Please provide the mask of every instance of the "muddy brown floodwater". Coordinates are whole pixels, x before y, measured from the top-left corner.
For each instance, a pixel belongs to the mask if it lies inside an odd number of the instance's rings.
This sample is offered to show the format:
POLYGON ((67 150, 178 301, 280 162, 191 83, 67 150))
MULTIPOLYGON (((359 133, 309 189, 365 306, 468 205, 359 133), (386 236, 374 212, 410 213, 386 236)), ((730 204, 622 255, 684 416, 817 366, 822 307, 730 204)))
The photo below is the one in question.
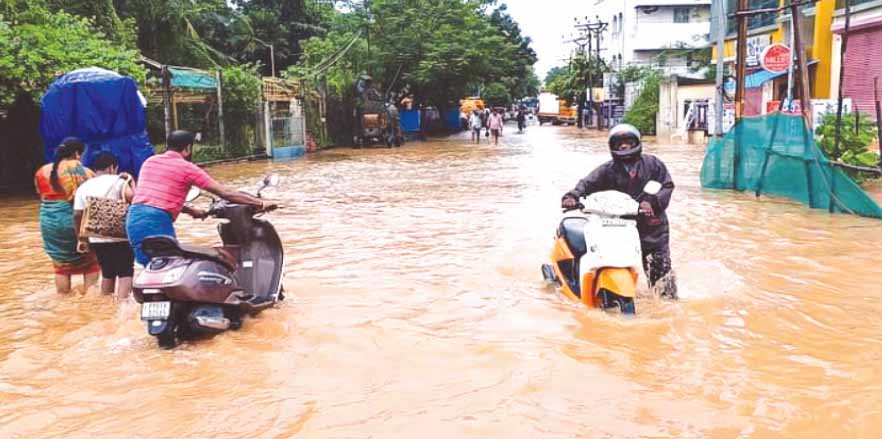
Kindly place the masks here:
MULTIPOLYGON (((638 318, 627 321, 573 304, 542 282, 539 268, 549 254, 561 194, 608 157, 603 141, 570 128, 531 126, 523 136, 509 128, 501 147, 471 145, 461 137, 405 145, 402 149, 331 150, 296 161, 226 165, 210 169, 220 180, 243 187, 272 171, 283 175, 283 187, 268 195, 287 207, 269 216, 282 235, 287 259, 284 281, 289 300, 245 323, 244 328, 163 352, 146 333, 134 303, 116 303, 95 293, 61 298, 54 293, 49 261, 42 251, 34 199, 3 200, 0 231, 0 438, 182 438, 568 438, 693 437, 726 438, 878 438, 882 427, 882 221, 836 215, 779 200, 700 188, 698 174, 704 150, 697 146, 648 146, 666 161, 677 184, 670 210, 674 259, 683 300, 673 303, 638 297, 638 318)), ((177 229, 185 241, 208 245, 216 240, 214 225, 182 218, 177 229)))

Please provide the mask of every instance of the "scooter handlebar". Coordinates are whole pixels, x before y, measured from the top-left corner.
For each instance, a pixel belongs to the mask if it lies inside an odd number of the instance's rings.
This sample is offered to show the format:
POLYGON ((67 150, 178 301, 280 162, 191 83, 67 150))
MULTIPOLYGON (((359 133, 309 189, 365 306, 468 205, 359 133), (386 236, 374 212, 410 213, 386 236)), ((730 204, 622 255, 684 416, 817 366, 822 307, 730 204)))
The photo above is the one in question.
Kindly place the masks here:
POLYGON ((562 208, 562 212, 565 213, 572 211, 583 211, 585 207, 582 203, 577 203, 574 207, 570 208, 562 208))

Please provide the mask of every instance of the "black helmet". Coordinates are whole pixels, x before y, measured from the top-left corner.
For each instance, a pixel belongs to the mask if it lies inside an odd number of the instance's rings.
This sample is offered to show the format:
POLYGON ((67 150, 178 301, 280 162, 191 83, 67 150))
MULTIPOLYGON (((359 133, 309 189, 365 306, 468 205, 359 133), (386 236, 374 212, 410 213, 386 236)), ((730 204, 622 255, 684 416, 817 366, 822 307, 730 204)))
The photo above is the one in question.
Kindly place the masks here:
POLYGON ((628 124, 619 124, 611 129, 609 133, 608 143, 614 161, 631 162, 636 161, 641 156, 642 150, 641 135, 638 129, 632 125, 628 124), (626 140, 630 141, 634 146, 626 150, 618 150, 617 147, 626 140))
POLYGON ((167 138, 167 148, 170 150, 179 152, 183 150, 188 146, 193 145, 196 136, 191 132, 186 130, 175 130, 170 133, 167 138))

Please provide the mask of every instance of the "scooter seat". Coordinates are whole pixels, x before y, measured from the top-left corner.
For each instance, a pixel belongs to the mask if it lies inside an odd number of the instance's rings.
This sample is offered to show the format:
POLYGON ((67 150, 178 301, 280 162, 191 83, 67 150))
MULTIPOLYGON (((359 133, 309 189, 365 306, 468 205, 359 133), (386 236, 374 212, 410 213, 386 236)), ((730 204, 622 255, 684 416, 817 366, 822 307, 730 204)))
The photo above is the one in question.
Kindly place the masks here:
POLYGON ((180 244, 174 237, 166 235, 155 235, 145 238, 142 244, 142 248, 146 254, 152 258, 178 256, 210 261, 218 263, 222 265, 230 271, 235 271, 237 262, 234 256, 222 248, 213 248, 193 246, 180 244))
POLYGON ((180 245, 181 250, 184 252, 185 256, 195 257, 193 258, 207 260, 219 263, 223 265, 231 271, 235 271, 237 264, 236 259, 228 252, 225 249, 217 247, 205 247, 185 245, 180 245))
POLYGON ((561 223, 559 233, 565 239, 576 259, 587 253, 587 245, 585 240, 584 231, 587 221, 585 218, 573 217, 575 218, 565 218, 561 223))

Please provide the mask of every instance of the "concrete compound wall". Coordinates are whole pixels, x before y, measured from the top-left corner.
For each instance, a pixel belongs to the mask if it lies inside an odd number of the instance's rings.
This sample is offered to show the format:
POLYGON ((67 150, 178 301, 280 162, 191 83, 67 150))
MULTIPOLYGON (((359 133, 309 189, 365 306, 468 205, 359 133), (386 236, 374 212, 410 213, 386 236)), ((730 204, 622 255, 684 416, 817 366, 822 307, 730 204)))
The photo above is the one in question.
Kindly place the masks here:
POLYGON ((714 84, 678 85, 676 77, 672 77, 665 80, 660 84, 659 97, 659 111, 657 115, 657 137, 660 142, 670 142, 674 140, 692 143, 704 143, 705 138, 703 130, 701 133, 687 133, 686 138, 682 138, 682 125, 685 114, 686 102, 702 99, 707 99, 712 105, 715 97, 715 88, 714 84))

